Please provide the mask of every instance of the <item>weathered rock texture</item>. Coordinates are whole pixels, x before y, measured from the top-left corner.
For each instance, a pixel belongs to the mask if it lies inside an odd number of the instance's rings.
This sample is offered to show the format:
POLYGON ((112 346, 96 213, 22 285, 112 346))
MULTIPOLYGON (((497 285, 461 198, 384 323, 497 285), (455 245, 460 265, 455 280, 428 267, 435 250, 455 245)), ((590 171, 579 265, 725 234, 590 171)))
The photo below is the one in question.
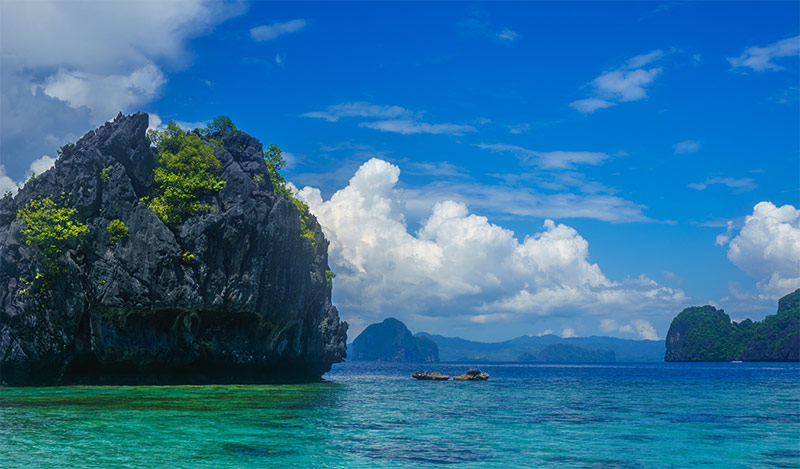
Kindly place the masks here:
POLYGON ((491 376, 487 373, 483 372, 478 369, 470 369, 465 373, 461 375, 456 376, 455 375, 453 379, 457 381, 464 381, 468 380, 475 381, 486 381, 491 376))
POLYGON ((412 373, 412 377, 418 380, 426 380, 445 381, 450 379, 451 376, 436 372, 419 371, 415 371, 417 372, 412 373))
POLYGON ((768 316, 763 321, 757 322, 746 319, 740 323, 732 322, 726 313, 711 306, 695 307, 687 308, 672 321, 666 340, 666 350, 665 361, 800 361, 800 289, 779 300, 777 314, 768 316))
POLYGON ((308 226, 314 233, 316 242, 302 236, 298 210, 290 201, 273 193, 259 141, 246 134, 213 135, 224 142, 214 153, 222 163, 223 190, 202 200, 214 209, 211 213, 193 215, 174 227, 166 225, 139 200, 153 193, 153 170, 158 161, 145 135, 149 116, 143 113, 119 117, 82 137, 75 146, 66 148, 54 167, 21 189, 17 195, 0 199, 0 380, 11 385, 41 385, 75 383, 194 383, 315 381, 345 356, 346 326, 330 301, 331 289, 326 283, 328 243, 312 215, 308 226), (90 235, 61 254, 63 272, 48 289, 34 289, 26 296, 21 279, 33 279, 41 265, 37 246, 27 245, 16 212, 34 197, 70 193, 70 204, 78 210, 80 220, 90 227, 90 235), (130 229, 129 237, 111 244, 106 228, 113 219, 121 219, 130 229), (180 261, 184 251, 195 256, 190 263, 180 261), (107 183, 102 181, 100 170, 109 167, 107 183))

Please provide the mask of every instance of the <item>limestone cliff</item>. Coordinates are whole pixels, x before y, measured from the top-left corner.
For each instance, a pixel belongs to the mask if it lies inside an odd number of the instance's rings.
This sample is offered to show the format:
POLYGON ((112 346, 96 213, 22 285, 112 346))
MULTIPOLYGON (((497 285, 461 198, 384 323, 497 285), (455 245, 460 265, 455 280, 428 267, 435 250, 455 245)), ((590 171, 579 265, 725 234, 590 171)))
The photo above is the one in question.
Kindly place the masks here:
POLYGON ((331 303, 331 283, 326 279, 328 243, 315 219, 310 215, 306 227, 314 237, 301 236, 300 212, 287 198, 274 194, 259 142, 245 133, 203 135, 204 142, 214 138, 214 155, 221 163, 222 190, 202 198, 207 210, 193 214, 178 223, 164 223, 144 202, 154 191, 153 171, 159 161, 146 135, 148 116, 142 113, 119 117, 82 137, 75 145, 65 147, 53 168, 27 183, 16 196, 0 198, 0 380, 13 386, 76 383, 201 383, 315 381, 344 357, 347 324, 340 321, 336 308, 331 303), (87 235, 67 246, 59 255, 60 274, 48 285, 37 282, 42 266, 42 251, 34 244, 27 244, 18 212, 31 200, 61 194, 88 230, 87 235), (128 236, 114 241, 108 228, 111 220, 121 220, 128 229, 128 236))
POLYGON ((747 319, 738 323, 731 321, 727 314, 709 305, 687 308, 673 319, 667 335, 665 361, 800 361, 800 289, 779 300, 777 313, 766 317, 763 321, 755 322, 747 319))

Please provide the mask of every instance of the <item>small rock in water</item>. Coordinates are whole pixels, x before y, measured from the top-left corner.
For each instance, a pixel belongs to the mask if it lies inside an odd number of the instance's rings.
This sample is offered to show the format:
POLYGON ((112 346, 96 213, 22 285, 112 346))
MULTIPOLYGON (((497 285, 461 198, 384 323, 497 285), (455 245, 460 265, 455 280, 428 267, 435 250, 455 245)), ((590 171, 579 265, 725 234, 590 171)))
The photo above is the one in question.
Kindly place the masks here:
POLYGON ((452 378, 455 380, 477 380, 484 381, 488 379, 490 375, 477 369, 471 369, 463 374, 452 378))
POLYGON ((449 380, 450 376, 444 374, 433 372, 421 371, 417 371, 412 374, 413 378, 420 380, 449 380))

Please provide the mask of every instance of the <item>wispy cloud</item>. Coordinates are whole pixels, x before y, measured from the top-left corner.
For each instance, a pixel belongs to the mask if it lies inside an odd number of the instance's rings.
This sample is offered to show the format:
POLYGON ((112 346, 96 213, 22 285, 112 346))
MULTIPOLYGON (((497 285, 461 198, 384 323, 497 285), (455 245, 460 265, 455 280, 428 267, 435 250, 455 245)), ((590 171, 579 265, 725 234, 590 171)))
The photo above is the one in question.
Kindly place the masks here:
POLYGON ((680 283, 684 283, 686 280, 679 275, 674 272, 670 271, 662 271, 662 275, 668 280, 680 283))
POLYGON ((755 190, 757 185, 752 178, 743 178, 739 179, 722 177, 707 178, 706 181, 701 183, 691 183, 687 186, 691 188, 700 191, 704 190, 710 186, 716 184, 723 185, 736 190, 736 192, 745 192, 755 190))
POLYGON ((334 122, 343 117, 370 117, 386 119, 413 116, 412 112, 400 106, 387 106, 377 105, 366 102, 347 102, 327 107, 324 111, 317 111, 301 114, 301 117, 318 118, 324 119, 330 122, 334 122))
POLYGON ((638 55, 633 57, 626 62, 625 67, 629 69, 634 69, 642 67, 656 61, 661 60, 664 56, 664 52, 660 50, 656 50, 643 54, 638 55))
POLYGON ((570 106, 582 113, 586 114, 590 114, 599 109, 607 108, 615 105, 616 103, 602 99, 596 98, 587 98, 582 100, 578 100, 571 103, 570 106))
POLYGON ((658 4, 657 7, 651 10, 641 17, 640 20, 648 19, 655 16, 665 13, 680 5, 687 3, 678 1, 678 2, 673 1, 671 2, 666 2, 658 4))
POLYGON ((645 206, 633 202, 616 196, 609 195, 561 193, 545 194, 526 188, 451 181, 438 181, 416 189, 403 189, 402 196, 406 207, 410 214, 419 216, 429 211, 437 200, 456 200, 485 213, 491 213, 514 218, 552 218, 556 219, 577 218, 593 219, 614 223, 647 222, 657 222, 644 214, 645 206))
POLYGON ((680 154, 693 153, 699 151, 700 147, 700 142, 693 140, 688 140, 680 142, 673 145, 674 154, 680 154))
POLYGON ((659 67, 644 68, 647 66, 662 59, 665 54, 660 50, 655 50, 648 53, 635 56, 628 60, 625 64, 618 68, 604 72, 589 83, 592 89, 591 95, 586 98, 572 102, 570 106, 582 113, 588 114, 600 109, 611 107, 621 102, 637 101, 647 97, 645 88, 652 83, 663 70, 659 67))
POLYGON ((272 40, 286 34, 296 32, 306 27, 307 23, 304 19, 295 19, 285 22, 278 22, 267 25, 258 26, 251 29, 250 34, 252 39, 257 42, 263 42, 272 40))
POLYGON ((513 41, 517 39, 519 35, 519 34, 507 28, 503 28, 497 35, 498 38, 502 40, 509 41, 513 41))
POLYGON ((509 129, 509 133, 514 134, 521 134, 527 132, 531 129, 531 125, 528 123, 523 123, 519 124, 515 124, 509 125, 506 127, 509 129))
POLYGON ((501 144, 476 144, 477 147, 495 152, 509 152, 526 164, 532 164, 544 169, 572 169, 577 164, 598 165, 611 156, 606 153, 600 152, 574 151, 556 151, 544 152, 531 150, 517 145, 501 144))
POLYGON ((328 107, 322 111, 305 112, 301 117, 318 118, 323 119, 329 122, 334 122, 347 117, 375 118, 379 120, 358 123, 360 127, 406 135, 417 134, 428 134, 461 135, 471 132, 476 132, 477 128, 471 125, 448 123, 427 123, 420 120, 422 113, 415 113, 405 108, 398 106, 389 106, 377 105, 366 102, 348 102, 328 107))
POLYGON ((748 68, 755 71, 765 71, 769 70, 773 71, 782 70, 784 67, 773 62, 775 59, 800 55, 800 35, 778 41, 763 47, 753 46, 746 49, 739 57, 729 58, 727 59, 734 69, 748 68))
POLYGON ((469 132, 477 132, 476 128, 470 125, 464 125, 448 123, 443 123, 433 124, 407 119, 396 119, 392 120, 384 120, 372 122, 361 122, 358 126, 387 132, 399 133, 405 135, 425 133, 429 134, 462 135, 469 132))
POLYGON ((465 168, 451 164, 445 161, 446 162, 428 162, 408 163, 408 173, 422 175, 429 177, 435 177, 440 178, 444 177, 457 178, 470 178, 468 172, 465 168))
POLYGON ((483 36, 506 42, 514 42, 520 35, 506 26, 498 30, 493 24, 489 16, 485 11, 477 10, 473 10, 467 17, 459 21, 459 25, 467 34, 483 36))

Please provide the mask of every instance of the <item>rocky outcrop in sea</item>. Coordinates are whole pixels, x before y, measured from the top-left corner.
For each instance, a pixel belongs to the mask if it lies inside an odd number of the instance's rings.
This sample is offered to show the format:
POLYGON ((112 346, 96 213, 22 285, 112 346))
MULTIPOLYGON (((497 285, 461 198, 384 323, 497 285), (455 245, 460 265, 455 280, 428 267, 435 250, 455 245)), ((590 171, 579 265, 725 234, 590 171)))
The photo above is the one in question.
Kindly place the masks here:
POLYGON ((491 376, 487 373, 483 372, 478 369, 471 369, 466 372, 460 375, 454 377, 453 379, 457 381, 486 381, 491 376))
POLYGON ((394 318, 388 318, 380 323, 371 324, 353 341, 350 356, 351 360, 372 361, 407 362, 419 363, 424 362, 439 362, 439 356, 437 344, 425 337, 413 336, 404 323, 394 318))
POLYGON ((757 322, 746 319, 738 323, 731 320, 729 316, 722 310, 709 305, 687 308, 674 318, 667 335, 665 361, 800 361, 800 288, 779 300, 777 313, 757 322))
POLYGON ((412 375, 412 377, 418 380, 424 380, 445 381, 450 379, 450 376, 448 375, 436 372, 419 371, 415 371, 412 375))
POLYGON ((201 198, 203 209, 176 223, 165 223, 146 204, 155 187, 153 174, 159 160, 145 134, 149 116, 141 113, 118 118, 83 136, 76 144, 65 146, 53 168, 29 181, 16 195, 0 198, 0 380, 11 385, 45 385, 79 383, 229 383, 305 381, 317 380, 345 355, 346 328, 332 303, 327 257, 328 243, 313 215, 302 221, 297 208, 290 200, 274 193, 262 155, 262 143, 243 132, 199 134, 221 164, 222 189, 201 198), (25 226, 17 215, 30 201, 48 197, 74 210, 76 219, 88 229, 84 237, 67 242, 57 254, 59 274, 43 281, 43 246, 26 243, 25 226), (112 230, 114 222, 127 230, 112 230))

